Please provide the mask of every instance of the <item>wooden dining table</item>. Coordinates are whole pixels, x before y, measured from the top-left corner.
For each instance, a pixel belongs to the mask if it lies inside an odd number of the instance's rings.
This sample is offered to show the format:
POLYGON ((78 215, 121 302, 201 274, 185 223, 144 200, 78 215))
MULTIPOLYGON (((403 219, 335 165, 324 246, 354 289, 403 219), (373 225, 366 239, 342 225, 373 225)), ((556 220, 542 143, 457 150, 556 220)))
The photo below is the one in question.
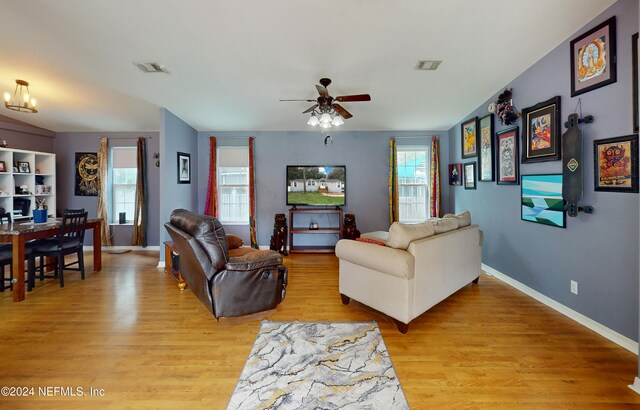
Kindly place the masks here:
MULTIPOLYGON (((57 219, 51 218, 44 223, 22 222, 17 221, 13 223, 4 224, 0 224, 0 242, 8 242, 12 243, 12 264, 13 298, 14 302, 19 302, 25 299, 25 277, 24 272, 25 250, 25 242, 29 240, 53 237, 57 235, 60 229, 62 222, 60 218, 57 219)), ((96 273, 102 269, 101 246, 101 227, 102 219, 95 218, 93 219, 88 219, 86 225, 86 229, 93 229, 93 268, 96 273)))

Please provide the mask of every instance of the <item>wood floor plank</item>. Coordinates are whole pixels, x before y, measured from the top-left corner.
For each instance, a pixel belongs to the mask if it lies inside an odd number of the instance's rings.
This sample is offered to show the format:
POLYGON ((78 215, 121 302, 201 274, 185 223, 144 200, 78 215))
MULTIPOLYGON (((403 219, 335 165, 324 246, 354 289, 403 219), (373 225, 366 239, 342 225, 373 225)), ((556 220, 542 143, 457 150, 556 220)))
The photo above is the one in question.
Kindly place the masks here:
POLYGON ((408 334, 399 334, 392 319, 355 301, 343 306, 338 291, 338 263, 334 255, 293 255, 285 258, 290 277, 285 301, 274 310, 240 318, 215 319, 189 291, 178 290, 176 281, 157 268, 156 252, 134 252, 117 255, 105 254, 101 273, 88 273, 85 282, 75 273, 65 274, 65 288, 61 289, 55 279, 37 283, 24 302, 12 303, 11 292, 0 293, 0 337, 3 358, 0 362, 0 386, 36 387, 36 397, 0 397, 0 408, 134 408, 139 409, 182 408, 225 408, 263 320, 288 321, 377 321, 408 400, 413 409, 597 409, 640 408, 640 397, 627 388, 637 372, 637 356, 493 278, 482 274, 479 285, 469 285, 412 322, 408 334), (87 397, 37 397, 37 387, 82 387, 87 397), (89 388, 104 389, 104 396, 89 396, 89 388))

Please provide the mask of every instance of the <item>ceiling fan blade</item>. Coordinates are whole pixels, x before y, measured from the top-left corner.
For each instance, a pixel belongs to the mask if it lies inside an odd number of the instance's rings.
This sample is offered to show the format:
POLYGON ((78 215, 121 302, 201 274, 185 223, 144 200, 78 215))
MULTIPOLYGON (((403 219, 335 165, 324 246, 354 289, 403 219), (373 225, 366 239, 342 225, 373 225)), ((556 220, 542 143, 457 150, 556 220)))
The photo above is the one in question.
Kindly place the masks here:
POLYGON ((369 94, 357 94, 359 95, 354 95, 340 96, 336 97, 335 100, 343 102, 348 102, 367 101, 371 101, 371 98, 369 94))
POLYGON ((303 111, 303 114, 311 112, 315 110, 318 106, 318 104, 314 104, 314 105, 307 109, 308 110, 303 111))
POLYGON ((329 95, 328 91, 324 86, 320 85, 316 85, 316 87, 320 95, 323 96, 328 97, 329 95))
POLYGON ((316 102, 316 100, 306 99, 280 99, 279 101, 283 102, 292 101, 297 101, 312 102, 316 102))
POLYGON ((348 111, 338 104, 333 104, 333 107, 336 112, 344 119, 348 119, 352 117, 352 113, 351 115, 348 111))

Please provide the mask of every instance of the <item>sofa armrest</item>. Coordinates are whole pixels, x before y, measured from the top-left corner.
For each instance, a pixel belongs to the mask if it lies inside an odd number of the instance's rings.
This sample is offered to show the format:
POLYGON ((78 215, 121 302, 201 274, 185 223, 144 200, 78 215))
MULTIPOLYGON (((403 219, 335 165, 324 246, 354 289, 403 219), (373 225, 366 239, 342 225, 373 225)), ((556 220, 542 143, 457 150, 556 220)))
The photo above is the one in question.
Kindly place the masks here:
POLYGON ((374 270, 402 278, 411 279, 414 275, 414 257, 406 251, 400 249, 396 249, 369 243, 343 239, 339 241, 336 246, 336 256, 340 259, 374 270))

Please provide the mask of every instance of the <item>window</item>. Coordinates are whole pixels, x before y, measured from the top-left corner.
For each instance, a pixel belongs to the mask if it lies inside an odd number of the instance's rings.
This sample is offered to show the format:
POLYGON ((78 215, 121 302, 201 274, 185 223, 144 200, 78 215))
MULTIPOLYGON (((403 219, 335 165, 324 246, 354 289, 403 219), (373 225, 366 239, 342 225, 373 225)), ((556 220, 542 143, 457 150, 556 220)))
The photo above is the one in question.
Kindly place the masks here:
POLYGON ((134 218, 136 193, 137 169, 137 147, 112 147, 110 159, 111 167, 110 171, 111 181, 111 204, 110 223, 114 224, 119 222, 119 213, 125 212, 126 223, 131 223, 134 218))
POLYGON ((219 220, 224 224, 249 225, 249 154, 248 147, 218 147, 218 188, 219 220))
POLYGON ((428 219, 429 187, 429 170, 428 147, 408 147, 398 146, 397 153, 398 190, 399 208, 399 221, 402 223, 419 223, 428 219))

